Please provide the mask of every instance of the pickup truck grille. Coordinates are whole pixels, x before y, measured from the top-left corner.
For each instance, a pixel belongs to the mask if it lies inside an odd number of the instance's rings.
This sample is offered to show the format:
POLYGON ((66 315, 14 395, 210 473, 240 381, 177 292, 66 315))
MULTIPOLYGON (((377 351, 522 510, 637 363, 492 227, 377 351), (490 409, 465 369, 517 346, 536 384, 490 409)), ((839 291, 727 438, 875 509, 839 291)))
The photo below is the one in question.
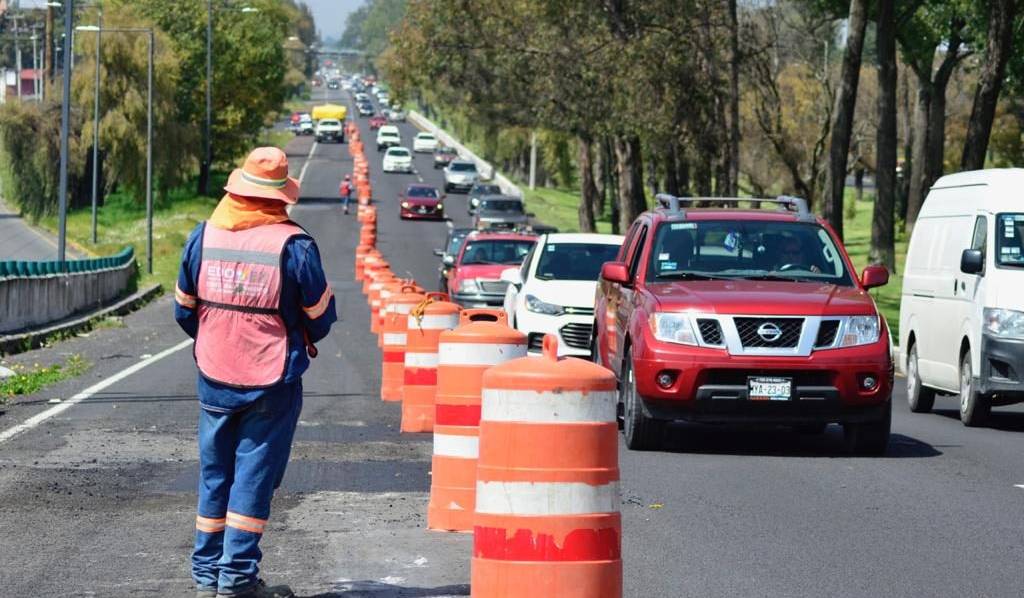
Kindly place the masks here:
POLYGON ((836 335, 838 331, 840 322, 839 320, 821 320, 815 343, 815 348, 819 348, 830 347, 834 344, 836 335))
POLYGON ((560 330, 561 335, 566 344, 577 349, 589 349, 591 338, 593 328, 591 324, 577 323, 571 323, 562 327, 560 330))
POLYGON ((723 344, 723 339, 721 326, 717 320, 711 319, 702 319, 697 319, 698 328, 704 344, 718 346, 723 344))
POLYGON ((745 349, 756 348, 795 348, 799 342, 805 318, 781 318, 769 317, 765 318, 743 317, 736 317, 734 321, 740 341, 745 349), (777 328, 780 334, 774 339, 764 336, 758 332, 768 329, 773 330, 777 328))
POLYGON ((503 281, 483 280, 478 280, 481 291, 485 294, 499 294, 503 295, 505 294, 508 283, 503 281))

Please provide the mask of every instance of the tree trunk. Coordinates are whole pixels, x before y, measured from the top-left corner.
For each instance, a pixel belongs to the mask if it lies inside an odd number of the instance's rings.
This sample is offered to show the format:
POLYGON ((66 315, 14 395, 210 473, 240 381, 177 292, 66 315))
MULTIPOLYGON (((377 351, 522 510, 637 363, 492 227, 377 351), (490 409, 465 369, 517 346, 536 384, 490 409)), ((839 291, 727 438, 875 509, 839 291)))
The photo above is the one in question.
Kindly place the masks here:
POLYGON ((918 90, 913 117, 915 131, 912 148, 910 182, 905 223, 907 234, 911 233, 923 203, 925 194, 928 188, 927 150, 929 143, 929 137, 933 134, 929 127, 933 96, 932 82, 925 79, 918 72, 918 90))
POLYGON ((900 92, 900 110, 905 116, 903 120, 903 151, 904 163, 898 181, 897 203, 895 210, 897 219, 905 223, 907 219, 907 209, 910 186, 910 178, 915 167, 912 160, 912 149, 914 144, 915 136, 910 97, 910 86, 908 74, 904 71, 904 75, 900 78, 901 83, 900 92))
POLYGON ((618 189, 619 183, 617 161, 615 151, 615 141, 611 138, 606 136, 603 146, 606 168, 606 187, 608 191, 610 203, 610 218, 612 225, 612 234, 619 234, 629 229, 622 229, 620 225, 620 203, 618 199, 618 189))
POLYGON ((991 0, 988 20, 989 26, 985 59, 981 64, 981 70, 965 141, 961 164, 961 170, 976 170, 983 169, 996 107, 1003 81, 1007 63, 1012 49, 1013 29, 1017 8, 1017 0, 991 0))
POLYGON ((678 141, 671 141, 666 148, 665 157, 665 192, 671 195, 678 196, 680 195, 677 173, 678 151, 678 141))
POLYGON ((840 80, 835 100, 828 168, 825 188, 826 192, 822 206, 822 215, 829 222, 841 239, 843 238, 843 207, 847 162, 851 139, 867 19, 867 0, 851 0, 848 25, 849 34, 843 60, 840 80))
POLYGON ((627 136, 617 136, 615 140, 615 148, 617 168, 618 188, 619 220, 621 230, 627 230, 632 223, 646 207, 643 188, 643 173, 639 139, 634 135, 627 136))
POLYGON ((878 116, 876 186, 877 190, 873 214, 869 258, 871 262, 884 265, 895 273, 894 224, 895 179, 897 163, 897 125, 896 116, 897 100, 896 96, 897 78, 894 8, 895 0, 878 0, 877 55, 879 64, 878 79, 878 116))
POLYGON ((690 164, 689 159, 685 152, 679 151, 679 147, 677 144, 676 167, 676 178, 679 189, 680 195, 685 196, 691 195, 691 187, 690 164))
POLYGON ((605 144, 603 140, 597 142, 596 147, 592 148, 593 153, 592 176, 594 182, 597 195, 595 207, 595 216, 599 219, 604 216, 607 198, 608 188, 606 171, 607 167, 606 159, 605 144))
POLYGON ((580 232, 589 233, 596 231, 595 207, 597 200, 597 189, 594 181, 591 149, 592 140, 589 136, 580 134, 578 138, 578 158, 577 162, 580 178, 580 184, 581 194, 578 212, 579 228, 580 232))
POLYGON ((740 67, 739 28, 737 10, 737 0, 728 0, 730 27, 730 56, 729 141, 728 171, 729 187, 726 192, 729 196, 736 197, 739 191, 738 186, 740 159, 740 98, 739 83, 740 67))

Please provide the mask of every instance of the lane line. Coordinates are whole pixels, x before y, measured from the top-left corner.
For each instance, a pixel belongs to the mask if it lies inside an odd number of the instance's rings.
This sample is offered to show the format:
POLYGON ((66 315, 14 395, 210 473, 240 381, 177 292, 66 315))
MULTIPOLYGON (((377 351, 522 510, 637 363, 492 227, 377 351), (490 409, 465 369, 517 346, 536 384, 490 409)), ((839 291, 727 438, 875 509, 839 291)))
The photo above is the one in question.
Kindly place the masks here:
POLYGON ((1014 487, 1017 488, 1024 489, 1024 484, 1014 484, 1014 487))
POLYGON ((298 181, 300 185, 303 183, 308 167, 310 163, 313 159, 315 153, 318 146, 318 142, 314 141, 310 151, 304 163, 299 175, 298 181))
POLYGON ((193 343, 193 339, 188 339, 145 359, 85 389, 59 404, 33 416, 22 423, 0 432, 0 443, 7 441, 21 433, 32 429, 49 419, 65 411, 81 401, 85 400, 137 372, 177 352, 193 343))

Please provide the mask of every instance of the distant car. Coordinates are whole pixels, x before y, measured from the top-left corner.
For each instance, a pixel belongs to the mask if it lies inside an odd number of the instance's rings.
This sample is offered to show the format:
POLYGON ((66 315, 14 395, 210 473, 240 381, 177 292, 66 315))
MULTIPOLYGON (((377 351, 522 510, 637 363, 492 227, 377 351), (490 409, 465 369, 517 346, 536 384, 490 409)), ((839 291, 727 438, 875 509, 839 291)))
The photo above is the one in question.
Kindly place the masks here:
POLYGON ((449 228, 444 248, 434 250, 434 254, 441 258, 439 266, 439 280, 438 289, 442 292, 448 292, 448 275, 454 264, 460 248, 467 235, 474 230, 470 228, 449 228))
POLYGON ((343 124, 340 120, 334 119, 321 119, 316 126, 315 132, 317 142, 335 141, 340 143, 344 143, 344 129, 343 124))
POLYGON ((293 125, 292 130, 296 135, 312 135, 315 131, 315 125, 309 113, 300 113, 300 118, 297 124, 293 125))
POLYGON ((395 146, 397 147, 389 147, 385 153, 382 162, 382 170, 385 172, 400 172, 407 173, 412 172, 412 154, 407 148, 395 146))
POLYGON ((295 125, 299 123, 301 119, 301 112, 296 111, 291 113, 290 120, 290 124, 295 125))
POLYGON ((369 125, 371 130, 376 130, 383 126, 387 123, 387 119, 381 114, 376 114, 371 117, 369 121, 369 125))
POLYGON ((473 224, 479 230, 493 229, 516 230, 525 229, 529 223, 529 216, 526 212, 522 199, 514 196, 497 195, 495 196, 483 196, 474 215, 473 224))
POLYGON ((510 325, 527 335, 530 352, 540 352, 545 334, 553 334, 558 340, 559 355, 590 356, 594 309, 594 299, 603 263, 615 260, 623 240, 623 236, 598 234, 553 234, 540 237, 536 245, 520 267, 506 270, 501 275, 502 280, 508 283, 504 304, 510 325))
POLYGON ((365 117, 370 116, 374 114, 374 109, 372 103, 368 102, 357 103, 357 110, 360 116, 365 117))
POLYGON ((399 197, 400 219, 444 219, 443 195, 433 186, 421 184, 411 184, 399 197))
POLYGON ((393 107, 387 111, 387 117, 390 122, 405 122, 407 115, 405 111, 400 108, 395 108, 393 107))
POLYGON ((369 95, 361 91, 357 91, 354 96, 354 100, 358 103, 362 103, 371 101, 369 95))
POLYGON ((336 90, 340 88, 340 84, 338 80, 335 79, 328 82, 327 88, 330 90, 336 90))
POLYGON ((383 104, 386 105, 390 103, 390 98, 389 94, 385 91, 379 91, 377 94, 378 101, 383 104))
POLYGON ((474 162, 466 160, 452 160, 444 170, 445 188, 446 193, 456 190, 468 191, 479 179, 479 174, 474 162))
POLYGON ((382 151, 390 147, 401 145, 401 139, 398 128, 392 125, 386 125, 379 128, 377 134, 376 139, 377 151, 382 151))
POLYGON ((510 267, 521 265, 524 257, 530 252, 536 240, 535 236, 515 233, 473 232, 468 235, 449 273, 449 281, 448 285, 453 301, 465 307, 497 307, 503 305, 507 283, 500 279, 501 273, 510 267))
POLYGON ((421 152, 426 153, 433 152, 437 146, 437 139, 433 134, 425 132, 421 132, 414 137, 413 148, 414 152, 421 152))
POLYGON ((502 194, 501 186, 494 184, 482 183, 478 182, 472 186, 469 192, 469 196, 467 206, 469 215, 472 216, 476 211, 479 205, 480 199, 485 196, 492 195, 498 195, 502 194))
POLYGON ((443 168, 456 158, 458 158, 458 152, 453 148, 444 146, 440 146, 434 150, 433 157, 433 164, 435 169, 443 168))

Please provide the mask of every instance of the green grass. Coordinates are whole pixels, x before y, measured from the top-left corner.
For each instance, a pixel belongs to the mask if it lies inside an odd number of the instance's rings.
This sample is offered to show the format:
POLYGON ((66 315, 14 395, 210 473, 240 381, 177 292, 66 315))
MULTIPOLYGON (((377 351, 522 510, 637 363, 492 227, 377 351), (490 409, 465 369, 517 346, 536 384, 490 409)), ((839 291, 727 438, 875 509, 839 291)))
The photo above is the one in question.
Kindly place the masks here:
POLYGON ((16 364, 11 367, 15 374, 0 381, 0 404, 15 396, 33 394, 48 386, 84 373, 91 365, 79 355, 72 355, 66 363, 43 366, 35 363, 32 367, 16 364))
MULTIPOLYGON (((83 252, 92 255, 112 255, 126 246, 134 246, 140 274, 136 288, 141 288, 154 283, 162 284, 165 291, 172 289, 177 276, 181 252, 188 235, 196 224, 209 216, 218 201, 213 198, 197 197, 192 186, 170 192, 166 200, 155 204, 153 224, 153 274, 147 273, 147 231, 145 206, 136 202, 126 193, 112 194, 98 211, 98 243, 91 244, 91 216, 88 208, 74 210, 68 213, 67 224, 68 241, 83 252)), ((57 227, 57 218, 52 216, 43 219, 40 224, 54 232, 57 227)), ((216 189, 223 184, 223 177, 215 178, 210 187, 216 189)))
POLYGON ((290 141, 296 136, 291 131, 283 130, 265 129, 259 139, 259 145, 277 147, 283 150, 289 141, 290 141))
MULTIPOLYGON (((525 185, 521 185, 528 210, 535 213, 540 222, 558 227, 560 231, 569 232, 578 231, 577 209, 579 198, 578 192, 547 188, 539 188, 533 191, 528 190, 525 185)), ((870 243, 873 203, 871 195, 866 195, 866 200, 856 203, 856 213, 851 217, 848 211, 844 223, 844 244, 856 268, 860 271, 868 264, 868 255, 870 243)), ((902 271, 906 256, 907 239, 902 226, 897 224, 896 253, 897 273, 890 273, 889 285, 870 291, 891 328, 895 337, 898 333, 900 296, 902 287, 902 271)), ((611 232, 611 223, 606 216, 598 224, 598 232, 611 232)), ((854 201, 852 191, 848 190, 847 202, 854 201)))

